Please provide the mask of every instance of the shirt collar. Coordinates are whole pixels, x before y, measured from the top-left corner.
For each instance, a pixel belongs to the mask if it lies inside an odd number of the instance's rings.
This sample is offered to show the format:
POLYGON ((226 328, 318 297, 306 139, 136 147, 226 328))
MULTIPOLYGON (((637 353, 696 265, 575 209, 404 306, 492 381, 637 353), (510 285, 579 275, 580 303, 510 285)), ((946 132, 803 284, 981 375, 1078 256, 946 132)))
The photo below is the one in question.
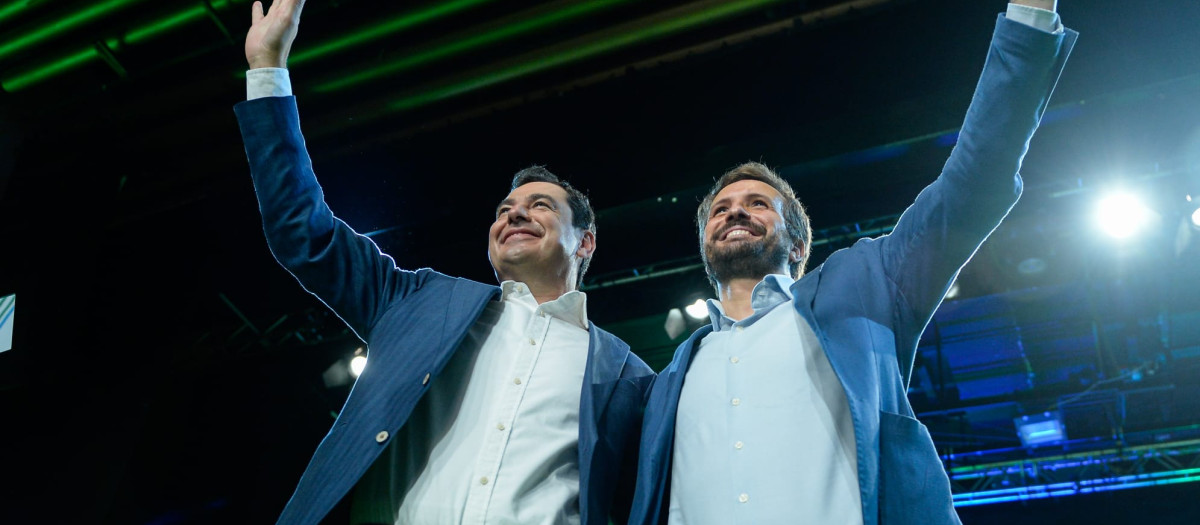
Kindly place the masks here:
POLYGON ((501 301, 507 301, 523 305, 534 311, 535 315, 544 313, 549 316, 557 318, 588 331, 589 325, 586 308, 586 293, 576 290, 570 291, 553 300, 538 305, 528 286, 523 283, 510 280, 501 282, 501 301))
MULTIPOLYGON (((781 274, 770 274, 757 284, 752 291, 751 306, 755 313, 739 323, 751 324, 768 311, 780 304, 789 301, 793 298, 790 288, 795 281, 789 276, 781 274)), ((738 322, 725 315, 722 304, 716 299, 708 299, 707 304, 711 322, 715 331, 729 330, 738 322)))

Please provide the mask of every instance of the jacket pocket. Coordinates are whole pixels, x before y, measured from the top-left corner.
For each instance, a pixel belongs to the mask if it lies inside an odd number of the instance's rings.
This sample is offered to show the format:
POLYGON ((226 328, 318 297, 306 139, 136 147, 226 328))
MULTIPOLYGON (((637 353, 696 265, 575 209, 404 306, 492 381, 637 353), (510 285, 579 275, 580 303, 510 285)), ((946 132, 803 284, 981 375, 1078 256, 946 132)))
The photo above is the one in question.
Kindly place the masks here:
POLYGON ((914 418, 886 412, 880 412, 879 525, 893 525, 916 524, 925 525, 961 523, 953 507, 949 481, 926 426, 914 418))

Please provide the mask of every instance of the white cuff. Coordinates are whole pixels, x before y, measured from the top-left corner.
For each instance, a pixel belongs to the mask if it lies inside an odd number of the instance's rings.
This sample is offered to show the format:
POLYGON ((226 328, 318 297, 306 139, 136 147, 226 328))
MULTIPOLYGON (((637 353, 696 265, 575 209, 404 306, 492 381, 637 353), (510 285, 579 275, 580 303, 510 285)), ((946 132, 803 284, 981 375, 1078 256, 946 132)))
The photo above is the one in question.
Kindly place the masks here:
POLYGON ((1056 12, 1031 6, 1009 3, 1007 8, 1006 17, 1011 20, 1030 26, 1037 29, 1056 34, 1063 31, 1059 16, 1056 12))
POLYGON ((278 97, 293 95, 287 68, 258 68, 249 70, 246 74, 247 88, 247 100, 273 96, 278 97))

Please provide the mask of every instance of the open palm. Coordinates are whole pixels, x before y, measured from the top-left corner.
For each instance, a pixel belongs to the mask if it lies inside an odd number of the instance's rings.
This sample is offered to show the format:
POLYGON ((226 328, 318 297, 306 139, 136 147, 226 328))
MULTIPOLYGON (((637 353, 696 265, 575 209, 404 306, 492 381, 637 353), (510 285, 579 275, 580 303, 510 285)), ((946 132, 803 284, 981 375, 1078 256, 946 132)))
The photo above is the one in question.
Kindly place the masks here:
POLYGON ((286 67, 287 57, 292 43, 296 35, 304 0, 275 0, 265 14, 261 1, 255 1, 252 7, 252 25, 247 34, 245 45, 246 58, 251 69, 266 67, 286 67))

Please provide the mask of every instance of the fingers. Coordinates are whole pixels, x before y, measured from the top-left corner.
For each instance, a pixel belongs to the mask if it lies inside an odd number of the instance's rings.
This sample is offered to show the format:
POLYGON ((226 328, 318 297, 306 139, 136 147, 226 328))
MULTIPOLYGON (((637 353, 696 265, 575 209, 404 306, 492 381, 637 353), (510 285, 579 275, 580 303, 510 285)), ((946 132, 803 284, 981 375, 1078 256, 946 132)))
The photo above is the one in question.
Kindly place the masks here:
POLYGON ((298 21, 305 2, 305 0, 294 0, 289 2, 290 12, 294 20, 298 21))
POLYGON ((256 0, 252 6, 252 24, 257 24, 264 16, 263 7, 262 2, 256 0))

